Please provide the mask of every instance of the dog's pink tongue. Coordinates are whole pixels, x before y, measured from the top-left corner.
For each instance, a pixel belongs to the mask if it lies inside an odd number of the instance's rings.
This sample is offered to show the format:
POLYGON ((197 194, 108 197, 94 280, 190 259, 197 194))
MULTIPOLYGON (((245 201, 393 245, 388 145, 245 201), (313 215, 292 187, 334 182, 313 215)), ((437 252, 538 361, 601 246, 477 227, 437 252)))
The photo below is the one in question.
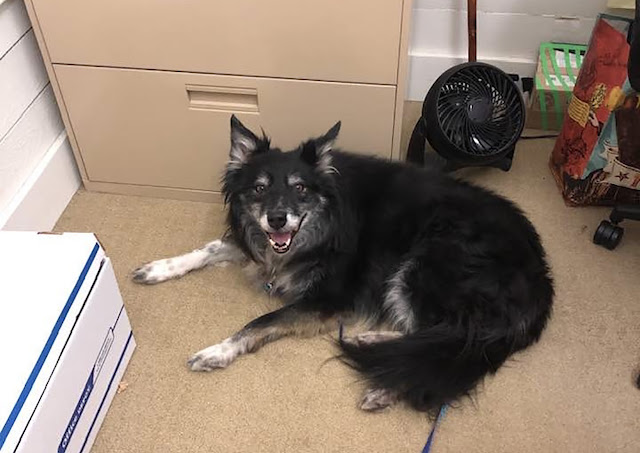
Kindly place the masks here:
POLYGON ((291 237, 291 233, 270 233, 270 236, 272 240, 278 244, 285 244, 289 241, 291 237))

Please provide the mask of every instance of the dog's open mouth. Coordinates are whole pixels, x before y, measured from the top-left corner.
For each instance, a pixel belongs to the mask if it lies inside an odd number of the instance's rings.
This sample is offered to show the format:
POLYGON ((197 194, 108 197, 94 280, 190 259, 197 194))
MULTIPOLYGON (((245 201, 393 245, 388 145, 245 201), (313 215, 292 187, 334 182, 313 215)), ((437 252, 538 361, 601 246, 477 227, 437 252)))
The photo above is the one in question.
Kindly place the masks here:
POLYGON ((267 232, 268 239, 272 247, 276 253, 286 253, 289 249, 294 236, 297 232, 297 230, 293 231, 287 232, 267 232))

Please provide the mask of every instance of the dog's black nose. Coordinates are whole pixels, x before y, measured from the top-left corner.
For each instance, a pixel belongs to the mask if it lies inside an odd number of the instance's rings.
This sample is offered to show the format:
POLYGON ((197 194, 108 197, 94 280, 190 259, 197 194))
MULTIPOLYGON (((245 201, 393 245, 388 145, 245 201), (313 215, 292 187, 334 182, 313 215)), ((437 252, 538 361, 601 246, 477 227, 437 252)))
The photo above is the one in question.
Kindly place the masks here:
POLYGON ((267 220, 270 227, 277 230, 285 226, 287 220, 286 217, 286 212, 279 211, 270 213, 267 215, 267 220))

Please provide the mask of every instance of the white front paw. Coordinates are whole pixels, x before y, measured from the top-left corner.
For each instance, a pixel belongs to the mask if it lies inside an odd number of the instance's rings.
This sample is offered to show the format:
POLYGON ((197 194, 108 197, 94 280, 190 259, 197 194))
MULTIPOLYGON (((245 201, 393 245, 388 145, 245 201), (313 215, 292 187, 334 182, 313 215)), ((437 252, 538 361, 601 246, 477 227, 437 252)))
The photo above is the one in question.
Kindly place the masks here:
POLYGON ((132 276, 134 282, 145 284, 154 284, 162 282, 175 277, 181 275, 178 267, 173 262, 172 258, 154 261, 146 264, 134 270, 132 276))
POLYGON ((211 371, 220 368, 226 368, 234 360, 237 355, 236 349, 232 343, 225 341, 202 350, 193 355, 188 361, 188 365, 192 371, 211 371))

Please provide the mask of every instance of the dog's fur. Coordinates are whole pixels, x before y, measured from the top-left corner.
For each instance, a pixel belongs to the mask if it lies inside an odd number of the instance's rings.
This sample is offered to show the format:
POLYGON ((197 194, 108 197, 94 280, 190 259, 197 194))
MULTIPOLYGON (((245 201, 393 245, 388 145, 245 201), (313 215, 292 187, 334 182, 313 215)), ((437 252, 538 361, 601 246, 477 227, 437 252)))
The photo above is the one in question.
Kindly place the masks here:
POLYGON ((552 309, 553 286, 543 249, 534 227, 514 204, 490 192, 436 172, 388 161, 333 150, 340 126, 339 122, 324 136, 309 140, 289 153, 271 147, 268 138, 256 136, 232 116, 230 161, 224 176, 224 194, 228 207, 228 234, 200 249, 179 257, 150 263, 134 271, 134 281, 156 283, 207 265, 232 261, 252 263, 267 291, 285 301, 283 308, 255 319, 231 337, 194 355, 189 362, 191 369, 207 371, 228 366, 238 355, 256 351, 261 345, 287 335, 314 335, 337 328, 339 324, 365 318, 371 326, 386 322, 393 328, 389 331, 367 332, 340 340, 341 358, 364 375, 371 385, 360 406, 367 410, 378 410, 403 399, 416 409, 429 411, 469 393, 487 374, 494 373, 512 354, 538 341, 552 309))

